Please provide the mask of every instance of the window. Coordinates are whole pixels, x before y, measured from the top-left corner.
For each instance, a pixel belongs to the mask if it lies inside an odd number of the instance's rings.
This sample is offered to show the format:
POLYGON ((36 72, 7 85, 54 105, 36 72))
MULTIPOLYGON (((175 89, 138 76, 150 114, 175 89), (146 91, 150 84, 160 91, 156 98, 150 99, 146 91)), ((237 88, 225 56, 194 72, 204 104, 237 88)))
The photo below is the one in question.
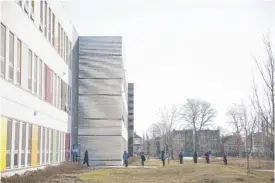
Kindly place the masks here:
POLYGON ((42 146, 41 141, 41 128, 42 127, 38 126, 38 139, 37 154, 37 164, 40 165, 41 164, 40 161, 40 156, 41 144, 42 146))
POLYGON ((40 27, 39 25, 40 31, 43 31, 43 5, 44 1, 41 0, 40 3, 40 27))
POLYGON ((49 42, 51 42, 52 36, 51 37, 52 32, 51 27, 52 21, 51 16, 52 12, 51 14, 51 10, 49 7, 49 38, 48 36, 49 42))
POLYGON ((45 81, 45 98, 47 102, 52 103, 52 77, 53 73, 52 75, 52 70, 46 66, 45 69, 46 74, 45 81))
POLYGON ((47 19, 48 18, 47 13, 47 3, 45 0, 44 5, 44 16, 45 20, 44 29, 44 34, 47 39, 48 30, 47 19))
POLYGON ((15 131, 14 137, 15 135, 14 148, 14 167, 18 167, 19 157, 19 140, 20 136, 18 135, 20 135, 19 130, 20 132, 20 123, 18 122, 13 123, 15 124, 15 128, 14 133, 15 131))
POLYGON ((55 16, 56 15, 52 14, 52 44, 55 48, 55 16))
POLYGON ((31 3, 31 19, 34 20, 34 16, 35 4, 34 0, 32 0, 31 3))
POLYGON ((65 56, 66 52, 66 36, 65 31, 64 29, 63 36, 63 59, 67 64, 66 59, 66 54, 65 56))
POLYGON ((20 40, 18 38, 17 40, 17 84, 21 85, 21 68, 22 66, 21 67, 22 61, 22 44, 20 40))
POLYGON ((31 90, 32 90, 32 52, 33 51, 29 50, 29 57, 28 72, 28 89, 31 90))
POLYGON ((65 82, 61 80, 61 108, 62 110, 67 111, 67 93, 68 89, 66 84, 65 82))
POLYGON ((49 138, 52 145, 50 148, 51 148, 50 153, 50 162, 53 162, 53 130, 51 130, 50 134, 50 138, 49 138))
POLYGON ((37 94, 37 72, 38 58, 35 54, 34 57, 35 58, 34 61, 34 94, 37 94))
POLYGON ((25 1, 24 8, 25 11, 28 16, 29 8, 29 1, 25 1))
POLYGON ((48 135, 48 130, 46 127, 44 130, 45 135, 43 136, 45 140, 44 141, 45 144, 43 146, 45 147, 44 154, 45 152, 44 159, 44 163, 46 163, 47 165, 48 160, 47 162, 48 158, 48 139, 47 141, 48 135))
POLYGON ((46 136, 45 132, 45 128, 42 128, 42 164, 46 163, 45 162, 45 144, 46 146, 45 141, 45 136, 46 136))
POLYGON ((72 44, 73 43, 69 42, 69 54, 68 52, 69 56, 69 67, 71 70, 72 66, 72 44))
POLYGON ((68 103, 68 110, 70 113, 71 109, 71 88, 72 87, 68 86, 68 101, 67 99, 68 103))
POLYGON ((14 77, 14 34, 10 32, 9 33, 9 79, 13 81, 14 77))
POLYGON ((63 28, 61 26, 61 37, 60 35, 61 39, 61 56, 63 59, 63 40, 64 42, 63 35, 63 28))
POLYGON ((18 0, 18 4, 19 4, 21 8, 22 5, 22 0, 18 0))
POLYGON ((61 56, 61 35, 60 37, 61 33, 61 28, 59 22, 58 24, 58 52, 61 56))
POLYGON ((67 46, 68 38, 65 33, 64 31, 64 60, 67 64, 68 63, 67 56, 67 46))
POLYGON ((30 166, 31 162, 31 155, 32 141, 32 125, 28 125, 29 130, 28 128, 28 135, 29 133, 28 138, 28 147, 27 162, 28 166, 30 166))
POLYGON ((25 157, 26 143, 26 123, 22 123, 22 137, 21 152, 21 167, 24 167, 25 165, 25 157))
POLYGON ((60 140, 59 137, 60 139, 59 135, 59 131, 56 131, 57 136, 56 139, 56 159, 58 163, 59 159, 59 155, 60 145, 60 142, 59 144, 60 140))
POLYGON ((46 152, 50 153, 46 156, 47 163, 51 162, 51 152, 52 154, 51 149, 51 144, 52 140, 51 142, 52 134, 52 130, 48 129, 47 132, 47 140, 48 142, 47 147, 48 151, 46 152))
POLYGON ((12 120, 9 119, 7 125, 7 137, 6 152, 6 167, 7 169, 11 168, 11 157, 12 141, 12 120))
POLYGON ((42 70, 43 64, 42 60, 40 60, 39 65, 39 97, 42 97, 42 89, 43 79, 42 74, 43 68, 42 70))
POLYGON ((5 60, 6 62, 6 28, 2 23, 1 25, 1 37, 0 42, 1 40, 0 46, 1 44, 0 50, 1 48, 0 53, 1 70, 1 77, 5 78, 6 65, 5 60))

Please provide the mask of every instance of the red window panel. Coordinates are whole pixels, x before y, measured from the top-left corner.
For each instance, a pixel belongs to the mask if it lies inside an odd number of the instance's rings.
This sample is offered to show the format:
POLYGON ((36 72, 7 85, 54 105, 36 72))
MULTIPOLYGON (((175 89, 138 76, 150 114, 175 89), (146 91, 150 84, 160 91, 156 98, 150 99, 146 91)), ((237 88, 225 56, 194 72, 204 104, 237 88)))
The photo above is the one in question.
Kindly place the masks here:
POLYGON ((47 102, 52 103, 52 97, 53 99, 52 94, 52 71, 49 67, 45 66, 46 75, 45 80, 46 80, 45 83, 46 87, 45 88, 45 98, 47 102))

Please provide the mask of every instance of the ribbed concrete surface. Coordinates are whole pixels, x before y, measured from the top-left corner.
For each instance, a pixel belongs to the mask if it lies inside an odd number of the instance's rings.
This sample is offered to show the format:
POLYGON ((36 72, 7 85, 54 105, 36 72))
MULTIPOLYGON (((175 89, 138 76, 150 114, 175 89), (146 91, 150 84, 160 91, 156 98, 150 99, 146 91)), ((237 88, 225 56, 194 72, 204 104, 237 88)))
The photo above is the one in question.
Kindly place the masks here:
POLYGON ((127 104, 126 100, 125 87, 125 72, 122 57, 122 37, 79 37, 79 80, 78 125, 78 141, 80 144, 82 156, 85 150, 88 150, 89 154, 89 160, 91 165, 122 165, 122 157, 123 151, 128 149, 127 140, 127 112, 125 109, 127 104), (124 135, 126 129, 126 136, 124 135))

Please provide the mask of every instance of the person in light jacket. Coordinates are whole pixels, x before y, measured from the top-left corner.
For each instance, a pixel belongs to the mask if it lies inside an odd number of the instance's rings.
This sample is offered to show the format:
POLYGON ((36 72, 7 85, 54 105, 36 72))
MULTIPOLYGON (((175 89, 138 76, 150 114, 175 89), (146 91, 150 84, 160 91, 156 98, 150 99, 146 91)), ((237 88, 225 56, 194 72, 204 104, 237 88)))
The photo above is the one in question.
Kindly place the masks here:
POLYGON ((128 167, 128 162, 129 156, 127 152, 125 151, 124 150, 123 159, 125 167, 128 167))

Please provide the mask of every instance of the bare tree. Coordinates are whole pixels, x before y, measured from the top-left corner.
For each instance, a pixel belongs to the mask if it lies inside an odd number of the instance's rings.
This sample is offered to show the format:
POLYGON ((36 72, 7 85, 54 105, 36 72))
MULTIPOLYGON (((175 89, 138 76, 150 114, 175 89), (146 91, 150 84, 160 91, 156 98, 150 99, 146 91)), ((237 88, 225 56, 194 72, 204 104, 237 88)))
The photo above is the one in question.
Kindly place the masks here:
POLYGON ((153 125, 151 125, 148 131, 148 135, 150 140, 149 140, 151 145, 150 148, 150 152, 153 154, 151 155, 156 155, 157 153, 157 137, 160 137, 159 129, 158 126, 157 127, 154 123, 153 125))
POLYGON ((258 59, 254 57, 258 70, 261 76, 262 82, 259 89, 254 80, 253 91, 254 95, 252 100, 251 98, 251 100, 255 110, 259 115, 261 119, 262 123, 261 125, 263 130, 262 133, 266 135, 266 139, 267 145, 272 152, 273 154, 273 160, 274 158, 274 128, 275 114, 274 91, 275 85, 274 87, 275 82, 274 77, 275 73, 275 65, 274 56, 271 43, 268 39, 263 39, 263 40, 265 47, 267 57, 263 60, 258 59))
POLYGON ((158 129, 161 135, 161 143, 163 144, 165 152, 167 150, 169 154, 172 153, 173 143, 173 136, 172 131, 178 124, 180 120, 180 111, 178 107, 174 105, 170 108, 165 107, 159 110, 159 119, 161 120, 155 125, 158 126, 158 129))
POLYGON ((212 121, 216 116, 216 110, 214 110, 209 102, 199 100, 195 99, 187 99, 187 101, 182 107, 181 112, 181 116, 184 121, 184 124, 193 128, 194 140, 194 150, 197 151, 199 150, 199 132, 207 127, 211 126, 212 125, 212 121))
POLYGON ((228 123, 234 127, 234 132, 236 136, 236 147, 235 149, 239 156, 240 156, 241 150, 241 133, 243 129, 242 120, 241 122, 242 117, 242 113, 240 113, 240 106, 239 106, 235 104, 232 107, 231 106, 227 112, 227 116, 229 117, 230 121, 228 123))
POLYGON ((253 149, 253 136, 256 128, 257 122, 257 114, 253 113, 251 107, 250 109, 242 102, 243 103, 239 106, 239 110, 241 118, 240 119, 242 127, 244 131, 245 137, 245 147, 246 151, 247 167, 247 171, 250 172, 250 159, 251 153, 253 149), (251 112, 248 114, 249 110, 251 112))

